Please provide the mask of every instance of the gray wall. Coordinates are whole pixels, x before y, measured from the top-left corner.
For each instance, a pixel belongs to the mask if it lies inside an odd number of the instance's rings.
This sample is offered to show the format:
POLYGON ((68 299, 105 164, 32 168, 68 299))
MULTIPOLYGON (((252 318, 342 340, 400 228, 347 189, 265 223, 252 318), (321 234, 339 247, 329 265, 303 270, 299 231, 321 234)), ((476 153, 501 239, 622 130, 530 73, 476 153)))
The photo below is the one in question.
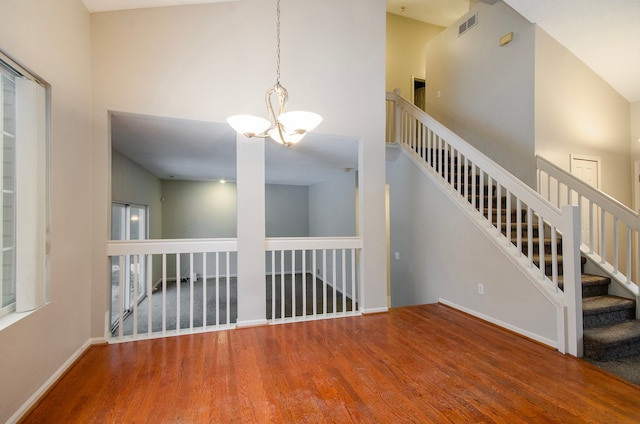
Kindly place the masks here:
POLYGON ((167 239, 192 238, 236 238, 236 185, 232 183, 207 182, 172 180, 162 180, 162 196, 164 200, 162 204, 162 229, 162 238, 167 239))
MULTIPOLYGON (((353 171, 340 173, 332 178, 309 187, 309 214, 310 236, 321 237, 356 236, 356 212, 357 190, 356 186, 357 172, 353 171)), ((348 296, 353 296, 351 280, 352 271, 351 266, 350 252, 346 252, 345 276, 343 280, 342 265, 342 251, 338 250, 335 265, 336 270, 335 281, 333 274, 334 261, 330 251, 326 259, 327 275, 322 275, 323 270, 320 264, 323 259, 318 251, 316 272, 320 268, 319 276, 329 284, 337 286, 338 290, 347 292, 348 296)), ((312 269, 310 255, 308 261, 308 269, 312 269)))
POLYGON ((400 153, 396 159, 387 162, 387 181, 390 187, 391 281, 391 298, 393 307, 437 302, 442 299, 523 330, 540 341, 556 341, 556 308, 550 303, 454 203, 412 163, 404 153, 400 153), (479 283, 484 284, 485 294, 480 296, 476 288, 479 283), (394 252, 399 252, 399 260, 394 259, 394 252))
POLYGON ((309 235, 314 237, 345 236, 356 236, 356 181, 357 175, 355 171, 350 171, 336 176, 328 180, 309 186, 309 235))
POLYGON ((140 205, 148 206, 149 210, 149 238, 154 239, 162 238, 162 184, 160 179, 118 152, 112 149, 112 201, 124 203, 134 203, 140 205))
POLYGON ((309 225, 309 214, 310 210, 309 193, 309 187, 305 186, 287 185, 276 185, 270 184, 265 187, 266 217, 266 237, 308 237, 310 232, 309 225))
POLYGON ((531 186, 535 184, 534 139, 534 88, 535 26, 502 2, 490 6, 481 3, 458 22, 466 20, 474 10, 478 12, 478 24, 458 37, 458 23, 454 24, 441 33, 427 45, 426 52, 427 112, 502 166, 531 186), (503 47, 499 47, 499 38, 509 32, 514 32, 514 41, 503 47))
MULTIPOLYGON (((232 183, 162 180, 163 212, 163 238, 169 239, 192 238, 235 238, 237 229, 236 204, 236 185, 232 183)), ((266 217, 266 237, 305 237, 309 235, 309 188, 305 186, 283 185, 267 185, 265 189, 266 217)), ((189 275, 187 254, 181 258, 181 276, 185 277, 189 275)), ((198 254, 194 261, 194 272, 202 276, 202 259, 198 254)), ((175 260, 173 256, 167 267, 170 276, 175 276, 175 260)), ((213 275, 213 255, 209 255, 207 259, 208 275, 213 275)), ((234 276, 237 272, 234 254, 232 254, 229 273, 234 276)), ((226 267, 221 263, 221 273, 226 273, 226 267)), ((271 264, 270 259, 267 263, 267 272, 270 272, 271 264)), ((285 266, 290 266, 290 259, 286 257, 285 266)), ((300 269, 301 261, 297 261, 296 269, 300 269)), ((278 259, 277 268, 281 265, 278 259)))

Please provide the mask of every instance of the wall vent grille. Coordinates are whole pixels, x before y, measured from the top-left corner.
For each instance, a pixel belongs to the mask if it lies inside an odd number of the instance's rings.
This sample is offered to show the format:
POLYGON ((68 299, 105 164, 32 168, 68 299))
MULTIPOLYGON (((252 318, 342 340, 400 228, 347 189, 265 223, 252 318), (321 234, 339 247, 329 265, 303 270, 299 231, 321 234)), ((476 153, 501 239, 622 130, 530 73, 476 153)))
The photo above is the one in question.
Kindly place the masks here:
POLYGON ((477 12, 470 17, 466 20, 466 21, 459 25, 458 34, 460 36, 467 31, 473 27, 477 24, 477 12))

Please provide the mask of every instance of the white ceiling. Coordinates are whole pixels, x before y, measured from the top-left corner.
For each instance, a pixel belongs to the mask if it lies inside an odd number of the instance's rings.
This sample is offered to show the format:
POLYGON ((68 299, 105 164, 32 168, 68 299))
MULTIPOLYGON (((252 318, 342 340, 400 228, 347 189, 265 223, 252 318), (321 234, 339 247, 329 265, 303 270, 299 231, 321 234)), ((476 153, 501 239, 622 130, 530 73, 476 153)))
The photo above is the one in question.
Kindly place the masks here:
MULTIPOLYGON (((640 102, 640 79, 638 75, 640 68, 640 0, 503 0, 531 22, 535 23, 579 58, 631 103, 640 102)), ((426 22, 447 27, 468 10, 469 0, 387 0, 387 12, 426 22), (446 22, 445 26, 437 22, 446 22)), ((478 2, 493 3, 496 0, 474 0, 478 2)))
POLYGON ((181 5, 196 4, 226 2, 237 1, 239 0, 83 0, 86 7, 89 12, 98 12, 118 10, 133 9, 181 5))
POLYGON ((469 0, 387 0, 387 12, 439 26, 447 27, 454 22, 469 10, 469 0))
MULTIPOLYGON (((640 0, 503 0, 529 20, 537 24, 582 60, 631 103, 640 102, 640 80, 637 76, 640 69, 640 0)), ((387 12, 443 26, 448 26, 469 9, 469 1, 476 2, 494 3, 496 0, 387 0, 387 12)), ((237 0, 82 0, 90 12, 201 3, 212 3, 237 0)))
MULTIPOLYGON (((112 147, 161 179, 213 181, 222 179, 236 181, 236 133, 227 123, 206 122, 117 112, 111 112, 111 127, 112 147)), ((358 141, 352 138, 331 136, 313 132, 307 135, 301 143, 290 147, 283 146, 269 140, 265 144, 266 182, 270 184, 309 185, 334 177, 340 173, 357 169, 358 161, 358 141)))
MULTIPOLYGON (((640 101, 640 0, 503 0, 530 21, 538 25, 576 55, 632 104, 640 101)), ((232 130, 225 124, 208 123, 116 113, 113 117, 112 139, 114 147, 162 178, 208 179, 235 178, 228 175, 217 175, 222 173, 235 175, 235 166, 231 169, 228 164, 235 164, 235 150, 231 147, 235 137, 232 130), (183 152, 190 152, 189 158, 183 152)), ((342 168, 356 168, 357 162, 357 141, 311 133, 302 143, 288 150, 270 142, 266 143, 267 173, 268 183, 311 184, 342 168), (304 177, 295 177, 296 168, 303 172, 304 177), (335 155, 330 149, 335 145, 335 155)), ((469 2, 493 3, 497 0, 387 0, 387 12, 447 27, 469 10, 469 2)), ((241 0, 83 0, 89 12, 241 0)))

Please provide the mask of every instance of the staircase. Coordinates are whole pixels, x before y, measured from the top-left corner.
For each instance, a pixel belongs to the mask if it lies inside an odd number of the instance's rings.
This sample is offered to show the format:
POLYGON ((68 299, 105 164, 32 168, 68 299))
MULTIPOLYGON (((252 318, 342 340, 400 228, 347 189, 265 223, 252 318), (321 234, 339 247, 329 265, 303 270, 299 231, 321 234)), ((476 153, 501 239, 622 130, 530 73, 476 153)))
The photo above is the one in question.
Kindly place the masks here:
MULTIPOLYGON (((608 294, 611 278, 603 276, 585 273, 586 258, 581 257, 581 273, 583 308, 583 353, 585 358, 600 361, 608 361, 629 356, 640 355, 640 320, 635 319, 636 304, 634 300, 608 294)), ((490 212, 492 221, 495 225, 500 216, 502 234, 506 237, 511 237, 511 241, 514 246, 518 245, 516 234, 518 220, 523 223, 527 218, 526 211, 512 208, 507 212, 507 197, 497 195, 494 187, 485 186, 476 176, 475 190, 465 190, 469 193, 467 199, 470 203, 477 205, 476 210, 480 211, 481 206, 483 216, 488 220, 490 212), (508 212, 511 216, 509 229, 506 217, 508 212), (476 198, 474 203, 472 197, 476 198)), ((548 236, 550 229, 546 226, 541 230, 537 224, 538 218, 534 215, 530 229, 532 236, 533 261, 538 267, 540 263, 540 238, 543 237, 545 256, 545 274, 550 278, 552 273, 551 266, 552 262, 548 254, 552 249, 552 239, 548 236)), ((435 167, 437 162, 443 159, 447 162, 446 171, 443 166, 439 174, 457 189, 459 182, 471 184, 473 179, 457 178, 461 168, 455 159, 448 158, 446 151, 432 150, 427 156, 430 166, 435 167)), ((558 287, 563 290, 562 265, 562 240, 559 236, 556 241, 558 272, 558 287)), ((529 243, 521 243, 523 255, 529 255, 529 243)), ((528 234, 524 233, 520 237, 527 238, 528 234)), ((463 172, 467 177, 472 173, 463 172)))
POLYGON ((556 309, 559 334, 556 340, 559 351, 577 356, 581 353, 589 359, 604 361, 635 354, 640 359, 640 322, 633 318, 640 317, 640 308, 634 305, 640 302, 640 271, 636 271, 637 246, 640 239, 640 217, 638 213, 574 177, 543 158, 536 156, 537 191, 525 184, 436 120, 402 97, 397 90, 386 94, 387 121, 386 141, 401 146, 415 164, 443 189, 514 264, 519 267, 530 282, 538 287, 556 309), (589 228, 595 228, 604 240, 611 240, 611 244, 597 242, 592 235, 590 240, 581 240, 579 221, 587 215, 589 228), (585 273, 587 258, 590 264, 612 278, 585 273), (634 301, 608 294, 619 290, 634 301), (607 252, 608 244, 615 247, 607 252))

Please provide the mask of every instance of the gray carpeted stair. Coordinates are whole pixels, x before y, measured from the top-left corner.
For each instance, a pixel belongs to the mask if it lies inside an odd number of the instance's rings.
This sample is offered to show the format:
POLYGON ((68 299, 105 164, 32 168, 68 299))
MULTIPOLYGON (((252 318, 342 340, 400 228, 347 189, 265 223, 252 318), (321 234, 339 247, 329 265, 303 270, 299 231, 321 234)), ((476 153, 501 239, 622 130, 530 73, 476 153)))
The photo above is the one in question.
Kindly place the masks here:
POLYGON ((615 325, 626 321, 635 319, 635 301, 617 296, 607 295, 588 297, 583 299, 583 326, 585 330, 587 329, 603 327, 615 325))
POLYGON ((620 358, 637 355, 640 350, 640 320, 629 320, 617 324, 604 327, 597 327, 584 330, 584 346, 585 356, 600 361, 608 361, 620 358))
MULTIPOLYGON (((635 319, 635 301, 607 294, 611 278, 583 273, 586 259, 581 257, 581 277, 583 302, 584 356, 589 359, 599 361, 606 361, 629 356, 640 355, 640 321, 635 319)), ((489 188, 486 182, 480 188, 480 178, 472 176, 470 167, 467 177, 458 179, 456 174, 459 169, 457 165, 446 167, 446 179, 453 182, 456 189, 459 182, 464 185, 475 181, 475 190, 466 190, 467 198, 470 202, 475 195, 476 206, 479 210, 482 198, 482 213, 486 218, 491 208, 491 219, 495 225, 498 219, 496 209, 500 210, 500 225, 502 234, 510 238, 513 244, 517 245, 517 221, 519 217, 523 224, 527 222, 527 210, 511 208, 510 215, 510 229, 505 211, 507 204, 506 198, 495 196, 495 185, 489 188)), ((534 214, 530 230, 532 239, 532 260, 537 266, 540 262, 539 234, 545 237, 543 243, 545 252, 550 252, 552 243, 547 225, 542 232, 538 225, 538 217, 534 214)), ((562 242, 559 236, 557 242, 558 268, 558 282, 560 290, 564 288, 562 273, 562 242)), ((520 235, 522 251, 527 256, 529 248, 528 231, 526 224, 520 235)), ((450 159, 446 154, 438 150, 432 150, 431 155, 432 161, 437 160, 440 165, 441 158, 450 159)), ((550 276, 552 269, 550 258, 545 258, 545 273, 550 276)), ((444 169, 440 173, 444 177, 444 169)))

